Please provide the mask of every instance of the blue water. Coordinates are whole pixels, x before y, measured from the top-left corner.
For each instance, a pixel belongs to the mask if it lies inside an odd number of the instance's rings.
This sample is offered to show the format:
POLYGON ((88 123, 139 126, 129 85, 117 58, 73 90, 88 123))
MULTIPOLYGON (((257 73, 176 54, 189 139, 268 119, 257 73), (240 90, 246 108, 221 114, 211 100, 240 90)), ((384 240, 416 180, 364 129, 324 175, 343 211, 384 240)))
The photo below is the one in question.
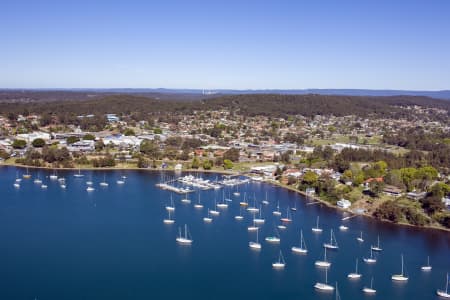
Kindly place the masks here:
MULTIPOLYGON (((199 210, 192 207, 198 194, 190 194, 192 203, 187 205, 180 202, 181 196, 174 194, 176 224, 166 226, 162 221, 167 215, 165 205, 169 203, 170 193, 154 187, 163 175, 157 172, 135 171, 84 172, 85 178, 75 178, 72 172, 59 171, 58 175, 67 178, 67 189, 61 189, 57 181, 48 180, 50 173, 42 170, 30 170, 34 178, 22 181, 20 189, 12 187, 17 173, 21 176, 23 170, 10 167, 1 167, 0 175, 0 299, 196 299, 335 299, 333 294, 314 291, 314 282, 326 280, 324 271, 315 267, 314 262, 323 257, 323 242, 328 241, 330 229, 334 229, 340 250, 327 252, 332 265, 328 273, 329 284, 338 282, 341 299, 436 299, 435 290, 444 287, 446 271, 450 271, 450 233, 417 229, 380 223, 360 216, 343 222, 343 213, 320 205, 306 205, 307 201, 295 193, 266 184, 252 183, 240 187, 241 197, 230 196, 235 200, 210 224, 205 224, 202 219, 215 200, 222 200, 222 191, 200 191, 204 209, 199 210), (271 204, 263 207, 265 222, 260 231, 261 252, 249 249, 248 242, 255 239, 255 234, 246 230, 252 222, 251 215, 244 211, 245 220, 239 222, 234 219, 244 194, 248 194, 251 205, 254 194, 259 202, 267 196, 271 204), (266 244, 264 236, 273 235, 280 218, 272 215, 278 199, 284 216, 287 207, 296 205, 298 212, 292 212, 293 221, 286 230, 280 231, 281 245, 266 244), (379 234, 383 249, 375 265, 367 266, 361 258, 369 255, 370 244, 375 242, 379 234), (177 245, 175 240, 179 227, 187 223, 194 241, 191 247, 177 245), (405 268, 410 281, 403 284, 391 282, 390 275, 401 272, 400 254, 405 256, 405 268), (299 229, 303 230, 309 253, 305 256, 291 253, 290 248, 299 244, 299 229), (286 260, 286 269, 274 271, 271 264, 277 260, 280 247, 286 260), (359 270, 363 275, 360 280, 353 281, 347 280, 347 274, 354 271, 356 257, 360 258, 359 270), (367 296, 361 292, 362 286, 369 285, 372 275, 377 295, 367 296), (319 214, 323 234, 314 234, 311 230, 319 214), (419 267, 425 264, 428 254, 433 268, 432 272, 422 272, 419 267), (48 186, 47 190, 42 189, 32 181, 38 175, 48 186), (86 191, 86 180, 94 181, 95 192, 86 191), (116 181, 124 173, 127 177, 125 185, 117 185, 116 181), (103 188, 98 185, 105 175, 110 187, 103 188), (357 243, 356 238, 362 230, 365 243, 357 243), (344 232, 337 229, 344 222, 350 229, 344 232)), ((214 180, 218 175, 203 175, 214 180)))

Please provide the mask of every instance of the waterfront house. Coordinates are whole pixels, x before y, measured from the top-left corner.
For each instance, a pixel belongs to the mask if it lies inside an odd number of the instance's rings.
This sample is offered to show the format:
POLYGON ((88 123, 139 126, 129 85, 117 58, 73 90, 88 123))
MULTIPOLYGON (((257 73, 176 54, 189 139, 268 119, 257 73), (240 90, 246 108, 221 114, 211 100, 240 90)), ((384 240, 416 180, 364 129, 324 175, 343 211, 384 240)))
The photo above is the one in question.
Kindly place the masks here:
POLYGON ((351 206, 351 202, 349 200, 345 199, 339 199, 341 200, 337 201, 337 206, 341 208, 346 209, 350 207, 351 206))
POLYGON ((402 190, 394 186, 390 185, 387 185, 383 188, 383 192, 388 195, 395 197, 400 197, 402 194, 402 190))

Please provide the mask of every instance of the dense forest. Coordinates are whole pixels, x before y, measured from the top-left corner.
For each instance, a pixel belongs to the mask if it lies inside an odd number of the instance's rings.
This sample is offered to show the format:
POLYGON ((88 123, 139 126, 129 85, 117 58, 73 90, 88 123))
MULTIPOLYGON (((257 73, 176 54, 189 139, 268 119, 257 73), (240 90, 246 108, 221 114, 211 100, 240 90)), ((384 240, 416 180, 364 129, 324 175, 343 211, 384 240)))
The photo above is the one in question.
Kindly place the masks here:
POLYGON ((4 114, 26 114, 30 113, 63 115, 102 114, 108 113, 127 114, 138 112, 142 114, 169 113, 190 113, 201 110, 208 110, 227 109, 245 115, 269 115, 275 117, 283 117, 287 115, 300 114, 305 116, 324 115, 342 116, 352 114, 365 117, 369 115, 387 116, 394 117, 407 116, 410 112, 399 108, 399 106, 408 106, 415 105, 443 109, 450 113, 450 101, 433 99, 425 97, 405 96, 379 97, 347 96, 311 95, 296 95, 250 94, 248 95, 233 95, 197 100, 158 99, 157 97, 152 97, 132 95, 109 95, 97 96, 92 99, 80 99, 60 101, 44 101, 18 102, 6 101, 0 102, 0 112, 4 114))

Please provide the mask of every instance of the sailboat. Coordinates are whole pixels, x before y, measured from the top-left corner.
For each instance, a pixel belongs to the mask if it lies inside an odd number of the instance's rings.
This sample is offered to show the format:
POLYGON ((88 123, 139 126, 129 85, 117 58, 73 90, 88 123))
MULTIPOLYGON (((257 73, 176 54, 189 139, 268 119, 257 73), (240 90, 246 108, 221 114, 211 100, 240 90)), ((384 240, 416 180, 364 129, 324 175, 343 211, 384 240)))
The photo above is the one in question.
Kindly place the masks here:
POLYGON ((58 178, 57 173, 56 175, 56 171, 55 169, 53 174, 49 176, 50 180, 57 180, 58 178))
POLYGON ((186 204, 190 204, 191 202, 188 198, 188 193, 186 193, 185 196, 185 198, 181 199, 181 202, 186 204))
POLYGON ((247 211, 256 213, 257 212, 260 210, 256 207, 256 199, 254 199, 254 203, 252 207, 248 207, 247 210, 247 211))
POLYGON ((273 215, 278 216, 282 215, 281 214, 279 207, 279 201, 277 201, 277 207, 275 208, 277 208, 274 212, 273 210, 273 215))
POLYGON ((74 174, 74 177, 79 178, 83 177, 84 175, 85 174, 81 174, 81 170, 82 169, 78 168, 78 173, 74 174))
POLYGON ((86 191, 91 192, 95 190, 92 186, 88 186, 86 189, 86 191))
POLYGON ((391 276, 391 279, 395 281, 407 281, 408 279, 409 278, 404 275, 404 268, 403 253, 401 256, 401 274, 395 274, 391 276))
POLYGON ((338 249, 338 245, 336 239, 334 235, 333 229, 331 229, 330 234, 330 241, 329 243, 325 243, 324 242, 323 247, 330 249, 336 250, 338 249))
POLYGON ((37 184, 42 184, 42 180, 39 178, 39 174, 35 180, 34 178, 34 183, 37 184))
POLYGON ((241 195, 240 194, 238 186, 236 186, 236 191, 232 194, 237 197, 241 195))
POLYGON ((248 202, 246 200, 246 193, 244 193, 244 200, 240 202, 240 206, 248 207, 246 206, 248 206, 248 202))
POLYGON ((342 224, 342 225, 339 226, 339 229, 342 231, 347 231, 348 230, 348 226, 346 226, 342 224))
POLYGON ((217 203, 217 207, 222 208, 227 208, 228 206, 229 205, 225 203, 225 191, 223 191, 223 193, 222 202, 218 204, 217 203))
POLYGON ((242 207, 240 207, 240 211, 238 216, 237 214, 234 218, 239 221, 243 219, 242 212, 242 207))
POLYGON ((263 224, 265 221, 264 217, 263 219, 262 216, 262 209, 260 206, 259 213, 259 218, 255 218, 254 220, 255 224, 263 224))
POLYGON ((328 284, 327 279, 327 268, 325 271, 325 283, 317 282, 314 286, 316 289, 324 291, 333 291, 334 289, 334 287, 328 284))
POLYGON ((191 245, 193 241, 190 237, 190 235, 188 231, 187 224, 185 224, 184 236, 182 236, 181 228, 179 228, 179 235, 176 239, 176 240, 179 244, 186 245, 191 245))
POLYGON ((306 254, 308 250, 307 250, 305 241, 304 240, 302 229, 301 231, 300 246, 298 247, 294 246, 290 249, 294 252, 297 253, 306 254))
POLYGON ((315 265, 319 267, 323 267, 327 268, 331 266, 331 263, 328 261, 327 260, 326 254, 327 248, 324 248, 324 260, 322 261, 319 260, 315 262, 315 265))
POLYGON ((275 235, 273 236, 269 236, 265 238, 266 241, 270 243, 280 243, 280 237, 278 232, 276 228, 275 229, 275 235))
POLYGON ((273 263, 272 262, 272 267, 276 269, 280 269, 284 268, 286 264, 282 253, 280 249, 278 261, 273 263))
POLYGON ((20 183, 16 181, 13 185, 16 189, 19 189, 20 187, 20 183))
POLYGON ((31 174, 29 172, 28 168, 25 169, 27 170, 26 174, 23 174, 23 178, 26 179, 30 179, 31 178, 31 174))
POLYGON ((166 210, 170 211, 174 211, 175 209, 175 208, 174 204, 173 199, 171 194, 171 201, 170 205, 166 205, 165 208, 166 210))
POLYGON ((107 187, 109 185, 106 181, 106 176, 104 173, 104 179, 101 183, 100 181, 100 186, 105 187, 107 187))
POLYGON ((358 242, 362 242, 360 243, 364 242, 364 240, 362 236, 362 230, 360 233, 360 236, 356 238, 358 242))
POLYGON ((172 220, 171 217, 171 212, 172 211, 168 210, 168 218, 163 220, 163 223, 166 224, 173 224, 174 222, 173 218, 172 220))
POLYGON ((218 215, 221 213, 217 210, 217 206, 216 199, 214 201, 215 205, 214 210, 210 210, 211 215, 218 215))
POLYGON ((365 293, 370 294, 375 294, 376 292, 376 291, 373 287, 373 276, 371 279, 370 289, 369 287, 365 287, 361 290, 365 293))
POLYGON ((370 256, 369 258, 365 258, 363 259, 364 261, 365 262, 369 264, 372 264, 376 263, 377 259, 376 261, 376 258, 373 257, 373 249, 370 249, 370 256))
POLYGON ((340 300, 341 299, 340 296, 338 288, 337 280, 336 282, 336 292, 335 290, 336 296, 336 300, 340 300))
POLYGON ((200 201, 200 193, 198 193, 198 201, 195 205, 194 203, 194 208, 198 209, 202 209, 203 207, 203 206, 200 201))
POLYGON ((424 271, 430 271, 432 270, 432 266, 430 264, 429 259, 429 255, 427 258, 427 265, 421 266, 421 270, 424 271))
POLYGON ((372 244, 371 249, 374 251, 382 251, 382 248, 380 246, 380 239, 378 234, 378 241, 377 246, 373 246, 372 244))
POLYGON ((207 217, 204 217, 203 220, 205 223, 211 223, 213 219, 210 217, 210 210, 208 210, 208 214, 207 217))
POLYGON ((255 216, 253 216, 253 225, 248 227, 248 231, 256 231, 260 228, 257 226, 256 227, 255 216))
POLYGON ((249 246, 251 249, 255 249, 257 250, 261 249, 261 244, 259 243, 258 234, 259 230, 256 230, 256 240, 255 242, 251 241, 249 242, 249 246))
POLYGON ((264 201, 263 199, 262 204, 266 205, 270 204, 269 203, 267 195, 267 191, 265 194, 266 195, 264 201))
POLYGON ((448 279, 449 277, 447 272, 446 276, 446 280, 445 291, 443 290, 439 290, 441 289, 436 290, 436 294, 441 297, 444 298, 450 298, 450 293, 448 291, 448 287, 449 279, 448 279))
POLYGON ((358 273, 358 259, 356 259, 356 263, 355 272, 353 273, 349 273, 347 277, 350 279, 358 279, 362 276, 360 275, 362 274, 358 273))
POLYGON ((281 230, 285 230, 287 228, 286 225, 282 224, 280 224, 276 227, 281 230))
POLYGON ((286 217, 279 219, 283 222, 290 222, 292 221, 291 217, 290 219, 289 208, 287 208, 287 212, 286 217))
POLYGON ((21 177, 20 179, 17 171, 16 173, 16 177, 15 181, 16 183, 20 183, 22 181, 21 177))
POLYGON ((49 187, 45 184, 42 184, 41 187, 42 189, 46 189, 49 187))
POLYGON ((316 225, 316 227, 314 227, 313 226, 312 231, 316 233, 320 233, 322 232, 322 228, 319 228, 319 216, 317 216, 316 225))
POLYGON ((294 207, 289 208, 293 211, 297 211, 296 204, 296 202, 294 202, 294 207))

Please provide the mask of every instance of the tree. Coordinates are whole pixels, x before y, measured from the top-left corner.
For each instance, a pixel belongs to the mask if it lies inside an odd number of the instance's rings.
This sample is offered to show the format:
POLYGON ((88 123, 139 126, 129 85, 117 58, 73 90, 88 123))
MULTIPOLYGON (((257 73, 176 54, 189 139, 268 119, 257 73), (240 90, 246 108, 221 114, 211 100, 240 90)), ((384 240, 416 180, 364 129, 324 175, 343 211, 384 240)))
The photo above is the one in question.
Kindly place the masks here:
POLYGON ((153 141, 147 140, 143 140, 141 143, 140 148, 140 152, 145 154, 149 156, 149 157, 153 159, 157 159, 161 156, 161 152, 159 146, 153 141))
POLYGON ((318 175, 315 173, 311 171, 307 171, 303 176, 302 178, 302 182, 310 186, 314 186, 317 183, 318 179, 318 175))
POLYGON ((87 134, 83 136, 83 140, 95 140, 95 136, 91 134, 87 134))
POLYGON ((126 130, 125 128, 124 135, 127 136, 135 136, 135 131, 131 128, 127 128, 126 130))
POLYGON ((233 161, 231 162, 238 162, 239 160, 240 153, 239 149, 235 148, 232 148, 228 150, 223 154, 224 161, 226 159, 233 161))
POLYGON ((25 140, 15 139, 12 144, 12 147, 15 149, 21 149, 25 148, 27 144, 25 140))
POLYGON ((75 136, 71 136, 66 139, 67 143, 67 144, 71 144, 75 143, 79 141, 79 138, 75 136))
POLYGON ((223 162, 224 169, 232 169, 233 167, 233 163, 232 161, 228 159, 224 159, 223 162))
POLYGON ((150 164, 149 160, 145 158, 141 155, 140 155, 137 162, 137 167, 140 168, 148 168, 150 164))
POLYGON ((162 129, 158 128, 154 128, 153 130, 154 134, 162 134, 162 129))
POLYGON ((194 157, 192 161, 192 163, 191 168, 194 169, 198 169, 200 165, 200 162, 198 158, 196 157, 194 157))
POLYGON ((204 170, 209 170, 211 169, 213 164, 211 160, 205 160, 204 162, 203 160, 203 164, 202 166, 204 170))
POLYGON ((46 143, 44 142, 46 141, 41 138, 37 138, 32 141, 32 146, 36 148, 40 148, 44 146, 46 143))

